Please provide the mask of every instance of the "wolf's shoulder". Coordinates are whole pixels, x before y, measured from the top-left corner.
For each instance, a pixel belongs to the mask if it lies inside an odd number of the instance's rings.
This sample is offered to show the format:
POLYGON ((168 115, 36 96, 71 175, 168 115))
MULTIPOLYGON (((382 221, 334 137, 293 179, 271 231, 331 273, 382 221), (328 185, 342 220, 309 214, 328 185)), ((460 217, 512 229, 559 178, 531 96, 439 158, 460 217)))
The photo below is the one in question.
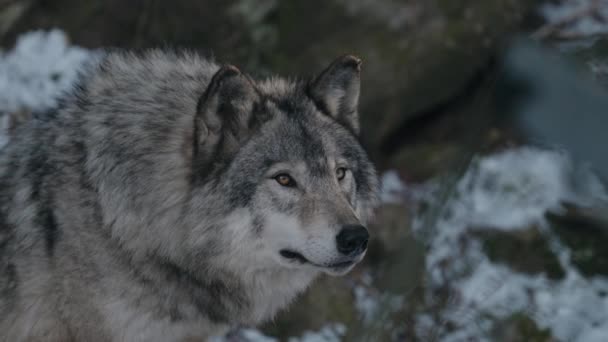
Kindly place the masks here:
POLYGON ((184 78, 200 77, 202 76, 211 77, 219 68, 218 64, 212 59, 203 57, 196 52, 189 50, 146 49, 141 51, 125 50, 109 50, 105 52, 101 58, 98 66, 93 75, 99 78, 108 77, 112 77, 118 80, 144 80, 170 78, 178 80, 184 78))
POLYGON ((167 107, 190 105, 191 100, 198 97, 220 66, 211 59, 205 58, 192 51, 180 51, 157 49, 150 49, 145 51, 113 50, 105 52, 96 65, 85 73, 77 86, 71 99, 90 105, 103 107, 107 106, 119 108, 128 111, 154 106, 167 107))

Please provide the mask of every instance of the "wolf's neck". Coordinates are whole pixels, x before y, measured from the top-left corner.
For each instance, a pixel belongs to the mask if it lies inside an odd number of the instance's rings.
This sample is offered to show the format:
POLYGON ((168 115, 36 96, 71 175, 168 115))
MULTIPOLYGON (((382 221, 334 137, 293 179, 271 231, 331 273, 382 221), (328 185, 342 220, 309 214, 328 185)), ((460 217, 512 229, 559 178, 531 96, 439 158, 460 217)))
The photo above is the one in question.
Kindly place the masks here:
POLYGON ((156 260, 133 266, 138 270, 136 277, 140 280, 151 285, 147 289, 147 297, 152 298, 163 312, 173 320, 193 320, 202 319, 218 325, 233 325, 238 324, 255 325, 271 319, 305 289, 317 275, 316 271, 272 270, 238 275, 211 269, 202 276, 196 275, 172 263, 156 260))
POLYGON ((298 295, 304 291, 317 276, 318 272, 311 270, 298 271, 292 270, 284 270, 278 271, 274 270, 267 273, 261 272, 251 277, 247 281, 245 291, 251 303, 247 319, 243 324, 258 324, 272 319, 281 310, 287 307, 298 295))
POLYGON ((289 269, 279 270, 257 271, 246 274, 233 274, 216 270, 211 270, 202 278, 170 265, 164 265, 165 271, 172 279, 177 291, 185 290, 198 310, 213 322, 232 324, 256 325, 272 319, 282 309, 295 299, 297 295, 304 291, 316 277, 318 272, 310 270, 303 271, 287 270, 289 269))

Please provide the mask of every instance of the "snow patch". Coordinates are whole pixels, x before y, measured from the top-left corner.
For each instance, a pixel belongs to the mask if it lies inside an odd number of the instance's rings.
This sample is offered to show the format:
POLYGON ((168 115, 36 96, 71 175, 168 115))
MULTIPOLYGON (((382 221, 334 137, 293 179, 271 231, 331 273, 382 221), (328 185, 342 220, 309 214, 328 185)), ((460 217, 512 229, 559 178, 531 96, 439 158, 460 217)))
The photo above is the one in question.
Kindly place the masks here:
POLYGON ((360 286, 356 286, 354 289, 355 302, 355 306, 361 317, 364 322, 369 322, 377 316, 380 308, 380 302, 378 298, 370 293, 366 287, 360 286))
POLYGON ((569 24, 561 31, 567 36, 577 37, 594 36, 608 33, 608 23, 606 19, 608 16, 608 0, 568 0, 559 2, 548 2, 540 7, 540 13, 548 23, 555 24, 567 22, 569 24))
POLYGON ((74 84, 81 67, 96 54, 83 48, 69 45, 67 37, 62 31, 53 30, 51 31, 34 31, 22 35, 18 38, 15 48, 7 53, 0 52, 0 112, 9 113, 21 110, 40 111, 57 106, 57 99, 74 84))
POLYGON ((569 158, 565 153, 541 151, 533 148, 523 148, 515 150, 509 150, 497 155, 477 160, 474 165, 464 176, 458 184, 456 189, 458 200, 453 200, 450 204, 451 215, 448 219, 470 227, 490 226, 504 230, 524 228, 542 219, 544 213, 551 210, 559 210, 561 201, 587 204, 591 201, 607 199, 605 191, 598 180, 589 172, 583 169, 575 171, 569 158), (584 183, 576 184, 581 177, 585 179, 584 183))
MULTIPOLYGON (((347 331, 346 326, 340 323, 326 324, 318 331, 308 331, 299 337, 290 337, 287 342, 340 342, 347 331)), ((263 333, 256 329, 248 328, 241 328, 227 335, 227 336, 211 338, 210 342, 279 342, 276 338, 264 335, 263 333)))
POLYGON ((330 324, 325 326, 317 332, 305 332, 302 336, 298 338, 294 337, 288 339, 288 342, 340 342, 345 334, 346 332, 346 327, 342 324, 330 324))
POLYGON ((540 328, 548 328, 557 339, 572 341, 599 341, 608 336, 608 279, 603 277, 583 278, 571 263, 569 250, 554 237, 543 215, 550 210, 559 210, 563 201, 586 205, 606 201, 608 196, 599 179, 585 168, 576 168, 565 153, 532 148, 519 148, 476 160, 456 185, 455 193, 448 200, 437 220, 429 228, 427 219, 415 220, 415 230, 432 229, 429 253, 426 259, 431 289, 448 287, 454 297, 438 317, 425 312, 417 317, 417 331, 420 336, 439 336, 441 341, 488 340, 493 320, 507 318, 516 313, 522 313, 533 319, 540 328), (506 267, 492 263, 483 252, 480 242, 466 234, 471 228, 509 230, 526 228, 533 225, 539 227, 548 239, 566 274, 563 280, 552 280, 542 275, 533 276, 516 273, 506 267), (448 322, 457 329, 447 329, 448 322))
POLYGON ((402 203, 405 191, 405 185, 400 178, 396 170, 389 170, 382 174, 380 178, 380 198, 383 203, 402 203))

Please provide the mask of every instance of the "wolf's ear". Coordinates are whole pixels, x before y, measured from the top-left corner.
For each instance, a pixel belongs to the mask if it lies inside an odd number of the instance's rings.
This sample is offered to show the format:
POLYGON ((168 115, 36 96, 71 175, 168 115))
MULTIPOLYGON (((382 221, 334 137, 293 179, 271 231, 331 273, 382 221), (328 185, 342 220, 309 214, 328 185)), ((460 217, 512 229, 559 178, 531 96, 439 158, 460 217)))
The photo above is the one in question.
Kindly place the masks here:
POLYGON ((308 89, 309 95, 321 110, 352 130, 355 134, 359 134, 358 104, 360 89, 360 74, 361 60, 354 56, 348 54, 337 59, 333 62, 318 76, 310 83, 308 89))
POLYGON ((202 158, 210 157, 220 142, 225 153, 235 149, 249 136, 250 123, 254 112, 254 106, 259 100, 259 95, 251 79, 234 66, 227 65, 220 68, 212 78, 206 90, 198 102, 195 123, 194 146, 196 155, 202 154, 202 158))

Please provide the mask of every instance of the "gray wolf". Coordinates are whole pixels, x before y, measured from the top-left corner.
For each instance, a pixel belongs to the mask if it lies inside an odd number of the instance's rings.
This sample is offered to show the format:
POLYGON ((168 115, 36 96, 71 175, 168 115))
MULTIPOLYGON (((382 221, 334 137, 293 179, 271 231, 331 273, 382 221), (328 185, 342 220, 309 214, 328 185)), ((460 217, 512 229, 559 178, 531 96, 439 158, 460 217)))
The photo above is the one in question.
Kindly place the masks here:
POLYGON ((193 54, 153 50, 143 53, 109 52, 85 73, 76 89, 53 112, 36 116, 18 129, 0 157, 0 335, 7 341, 168 341, 203 340, 235 324, 254 325, 272 318, 321 273, 339 276, 349 271, 365 254, 368 237, 366 227, 376 200, 377 176, 359 141, 358 106, 361 61, 353 56, 342 56, 311 80, 288 80, 277 77, 255 80, 232 65, 222 66, 193 54))

